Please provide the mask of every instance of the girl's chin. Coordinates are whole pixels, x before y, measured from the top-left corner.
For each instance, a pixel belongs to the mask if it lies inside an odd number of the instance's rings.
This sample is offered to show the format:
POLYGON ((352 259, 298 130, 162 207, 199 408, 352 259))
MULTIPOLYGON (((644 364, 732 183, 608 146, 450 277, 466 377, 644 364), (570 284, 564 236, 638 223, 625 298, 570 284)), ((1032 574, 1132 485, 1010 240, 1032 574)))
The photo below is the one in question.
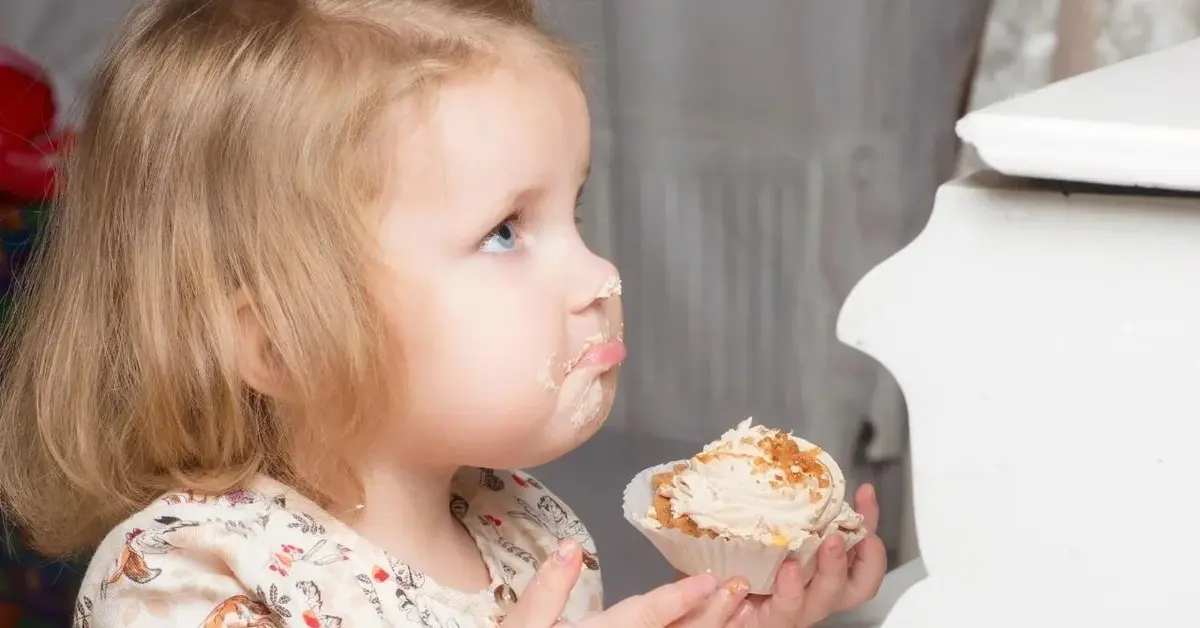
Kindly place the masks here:
POLYGON ((594 374, 591 377, 568 379, 559 394, 554 421, 556 427, 563 425, 577 432, 592 433, 606 421, 611 411, 616 390, 617 372, 613 370, 594 374))

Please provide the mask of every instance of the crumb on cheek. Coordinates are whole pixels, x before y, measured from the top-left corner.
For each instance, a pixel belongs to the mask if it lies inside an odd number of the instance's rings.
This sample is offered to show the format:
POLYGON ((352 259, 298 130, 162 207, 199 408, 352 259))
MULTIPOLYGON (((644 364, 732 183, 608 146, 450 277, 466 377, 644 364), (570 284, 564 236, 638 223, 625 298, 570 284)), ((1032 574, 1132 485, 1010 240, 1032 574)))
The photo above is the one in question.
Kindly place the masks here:
POLYGON ((554 355, 547 357, 543 364, 539 369, 536 376, 538 384, 547 392, 551 392, 556 391, 561 387, 555 375, 556 371, 560 370, 558 366, 558 361, 554 355))
POLYGON ((604 400, 604 387, 600 380, 591 382, 581 397, 577 406, 571 417, 571 425, 577 429, 581 429, 594 422, 599 416, 604 400))

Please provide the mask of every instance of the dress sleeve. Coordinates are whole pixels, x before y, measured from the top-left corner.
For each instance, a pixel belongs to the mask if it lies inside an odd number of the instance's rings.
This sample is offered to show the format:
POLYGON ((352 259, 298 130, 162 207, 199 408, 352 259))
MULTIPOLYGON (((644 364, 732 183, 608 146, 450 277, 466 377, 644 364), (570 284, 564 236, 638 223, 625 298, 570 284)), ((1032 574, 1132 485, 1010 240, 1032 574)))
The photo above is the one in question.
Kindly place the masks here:
POLYGON ((600 566, 600 553, 591 534, 577 514, 560 498, 538 480, 523 471, 510 472, 512 480, 509 497, 519 506, 507 512, 510 517, 516 516, 518 522, 524 522, 529 533, 535 537, 546 556, 555 549, 558 541, 565 538, 574 538, 582 547, 584 554, 584 568, 571 594, 569 607, 573 612, 572 616, 581 618, 604 609, 603 587, 600 566))
POLYGON ((76 603, 74 628, 140 628, 161 627, 176 628, 274 627, 287 625, 258 590, 252 591, 234 575, 234 570, 219 548, 227 532, 219 522, 199 522, 160 517, 152 525, 120 529, 109 536, 96 553, 83 583, 76 603))

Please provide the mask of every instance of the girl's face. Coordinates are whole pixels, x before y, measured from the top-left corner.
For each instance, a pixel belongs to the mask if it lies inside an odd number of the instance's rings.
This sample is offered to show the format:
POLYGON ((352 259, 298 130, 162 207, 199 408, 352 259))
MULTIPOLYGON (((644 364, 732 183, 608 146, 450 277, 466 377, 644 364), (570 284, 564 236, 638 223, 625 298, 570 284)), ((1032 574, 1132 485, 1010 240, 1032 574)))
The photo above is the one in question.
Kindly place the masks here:
POLYGON ((618 365, 624 356, 619 278, 613 264, 589 251, 576 228, 576 205, 588 171, 590 142, 587 106, 579 86, 566 74, 531 62, 453 81, 438 91, 426 123, 402 136, 393 196, 383 218, 380 239, 387 270, 380 293, 402 346, 404 408, 381 445, 398 460, 433 466, 529 467, 552 460, 587 440, 607 418, 616 388, 618 365))

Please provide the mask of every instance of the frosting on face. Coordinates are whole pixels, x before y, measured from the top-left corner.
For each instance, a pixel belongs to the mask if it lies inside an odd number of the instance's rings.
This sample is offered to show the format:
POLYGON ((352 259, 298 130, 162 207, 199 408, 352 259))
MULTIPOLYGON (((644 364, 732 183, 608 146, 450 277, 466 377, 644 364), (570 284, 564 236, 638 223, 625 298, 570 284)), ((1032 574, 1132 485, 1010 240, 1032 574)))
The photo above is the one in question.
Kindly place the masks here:
POLYGON ((604 403, 604 385, 597 379, 588 385, 571 419, 572 425, 577 429, 581 429, 597 420, 604 403))
POLYGON ((613 275, 606 279, 596 296, 596 300, 602 300, 622 295, 622 283, 619 276, 613 275))

